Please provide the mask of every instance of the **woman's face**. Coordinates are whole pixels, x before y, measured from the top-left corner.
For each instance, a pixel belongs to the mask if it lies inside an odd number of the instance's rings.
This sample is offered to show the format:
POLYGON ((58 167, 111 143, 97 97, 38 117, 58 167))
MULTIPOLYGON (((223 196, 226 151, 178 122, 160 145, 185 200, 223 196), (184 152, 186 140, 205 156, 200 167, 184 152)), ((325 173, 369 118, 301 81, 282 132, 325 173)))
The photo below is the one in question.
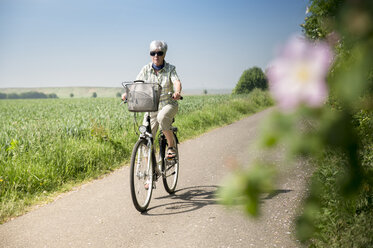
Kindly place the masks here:
POLYGON ((165 56, 165 53, 159 50, 157 50, 150 52, 150 53, 152 61, 153 64, 157 66, 161 66, 163 64, 165 56))

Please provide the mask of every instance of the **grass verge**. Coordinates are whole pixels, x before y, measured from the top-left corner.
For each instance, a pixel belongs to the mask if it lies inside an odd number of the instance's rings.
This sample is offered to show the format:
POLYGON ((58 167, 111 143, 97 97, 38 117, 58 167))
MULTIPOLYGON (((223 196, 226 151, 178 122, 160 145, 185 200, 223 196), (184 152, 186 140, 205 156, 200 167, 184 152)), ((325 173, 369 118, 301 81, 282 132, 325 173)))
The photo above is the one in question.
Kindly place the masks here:
POLYGON ((320 206, 319 211, 315 211, 314 220, 313 220, 316 232, 314 238, 308 243, 309 247, 329 247, 333 248, 346 247, 373 247, 373 190, 372 186, 373 174, 373 112, 362 110, 355 114, 355 127, 361 141, 360 148, 360 158, 362 162, 363 171, 368 175, 355 195, 348 197, 344 197, 342 187, 347 180, 350 174, 343 154, 339 151, 325 151, 323 156, 320 161, 316 161, 317 167, 312 177, 315 184, 320 195, 319 202, 320 206))

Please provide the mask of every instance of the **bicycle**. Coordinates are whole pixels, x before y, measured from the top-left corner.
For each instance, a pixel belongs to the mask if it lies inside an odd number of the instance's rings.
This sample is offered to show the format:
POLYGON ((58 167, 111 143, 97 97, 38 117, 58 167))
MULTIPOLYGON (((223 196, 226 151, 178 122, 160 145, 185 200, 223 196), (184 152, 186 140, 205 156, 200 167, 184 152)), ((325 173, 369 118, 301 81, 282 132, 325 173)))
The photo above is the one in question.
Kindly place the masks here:
MULTIPOLYGON (((135 144, 131 155, 130 172, 130 184, 132 201, 136 209, 140 212, 145 212, 149 206, 153 190, 158 179, 162 177, 163 184, 166 191, 170 194, 175 192, 179 174, 179 159, 177 131, 178 131, 177 127, 172 127, 174 145, 176 156, 171 158, 167 158, 166 154, 168 146, 167 140, 161 129, 158 136, 159 150, 158 161, 156 158, 156 151, 150 123, 150 111, 147 115, 144 123, 138 127, 139 132, 140 132, 138 141, 135 144)), ((136 114, 135 119, 134 123, 136 123, 136 114)))

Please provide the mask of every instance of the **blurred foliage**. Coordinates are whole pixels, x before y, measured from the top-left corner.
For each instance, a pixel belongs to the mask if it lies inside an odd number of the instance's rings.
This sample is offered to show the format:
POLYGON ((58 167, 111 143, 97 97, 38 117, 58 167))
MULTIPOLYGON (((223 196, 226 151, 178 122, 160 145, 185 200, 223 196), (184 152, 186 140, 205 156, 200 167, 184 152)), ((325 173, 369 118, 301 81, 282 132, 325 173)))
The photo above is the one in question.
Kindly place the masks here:
POLYGON ((343 0, 311 0, 309 6, 307 10, 310 14, 305 18, 305 22, 301 26, 306 36, 311 39, 314 40, 325 38, 331 33, 333 32, 333 28, 336 22, 337 15, 341 7, 345 1, 343 0))
MULTIPOLYGON (((371 228, 373 217, 372 211, 373 207, 373 180, 372 176, 373 168, 373 112, 372 95, 373 84, 372 80, 373 64, 373 1, 362 0, 348 1, 333 1, 310 1, 310 7, 311 15, 306 18, 304 27, 305 33, 309 38, 316 39, 324 38, 334 47, 337 54, 334 65, 328 77, 328 82, 332 95, 329 100, 331 114, 326 115, 328 119, 318 118, 320 125, 320 137, 324 137, 322 144, 326 146, 321 159, 314 160, 318 166, 314 175, 310 195, 306 201, 305 210, 298 220, 298 237, 304 241, 308 241, 311 246, 320 247, 373 247, 373 234, 371 228), (317 206, 315 214, 311 214, 306 207, 310 205, 317 206), (319 30, 319 36, 314 36, 313 30, 319 30)), ((327 107, 322 110, 326 111, 327 107)))
POLYGON ((234 94, 245 94, 249 93, 256 88, 264 90, 268 88, 268 83, 265 75, 261 68, 257 67, 253 67, 249 69, 244 71, 241 76, 234 90, 233 91, 234 94))
POLYGON ((274 167, 267 164, 263 164, 259 163, 249 170, 242 173, 242 171, 238 170, 229 177, 225 183, 226 187, 220 190, 219 194, 221 197, 221 203, 228 205, 237 205, 244 206, 244 210, 250 214, 254 216, 259 216, 259 204, 260 198, 259 198, 262 193, 270 193, 274 190, 272 183, 276 172, 274 167))
MULTIPOLYGON (((303 157, 316 167, 312 178, 309 193, 302 207, 302 213, 297 219, 297 238, 311 247, 373 247, 373 81, 373 0, 310 0, 307 15, 302 26, 305 36, 311 40, 324 40, 335 50, 334 64, 329 72, 327 82, 330 92, 328 103, 320 108, 311 108, 304 106, 299 106, 298 110, 292 113, 275 112, 263 125, 263 130, 260 140, 262 146, 268 149, 276 148, 280 144, 288 148, 286 159, 293 160, 303 157)), ((221 190, 222 202, 226 204, 244 204, 247 212, 254 215, 258 213, 257 206, 260 194, 269 189, 268 178, 260 177, 267 169, 262 171, 255 169, 248 172, 236 172, 227 187, 221 190), (258 178, 254 186, 251 178, 258 178), (234 199, 250 199, 240 201, 234 199)))

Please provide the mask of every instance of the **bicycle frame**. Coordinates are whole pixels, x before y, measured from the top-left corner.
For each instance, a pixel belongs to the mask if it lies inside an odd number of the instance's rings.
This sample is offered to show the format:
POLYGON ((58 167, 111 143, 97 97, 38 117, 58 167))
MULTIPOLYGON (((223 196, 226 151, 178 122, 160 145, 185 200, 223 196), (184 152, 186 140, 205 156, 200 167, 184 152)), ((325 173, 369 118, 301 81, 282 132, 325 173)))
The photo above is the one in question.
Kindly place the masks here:
POLYGON ((148 169, 152 164, 152 172, 156 177, 155 170, 156 160, 155 156, 154 139, 151 128, 150 119, 150 114, 148 111, 146 119, 146 132, 140 133, 140 139, 146 139, 150 148, 148 152, 152 154, 148 154, 151 159, 151 160, 148 161, 148 169))

